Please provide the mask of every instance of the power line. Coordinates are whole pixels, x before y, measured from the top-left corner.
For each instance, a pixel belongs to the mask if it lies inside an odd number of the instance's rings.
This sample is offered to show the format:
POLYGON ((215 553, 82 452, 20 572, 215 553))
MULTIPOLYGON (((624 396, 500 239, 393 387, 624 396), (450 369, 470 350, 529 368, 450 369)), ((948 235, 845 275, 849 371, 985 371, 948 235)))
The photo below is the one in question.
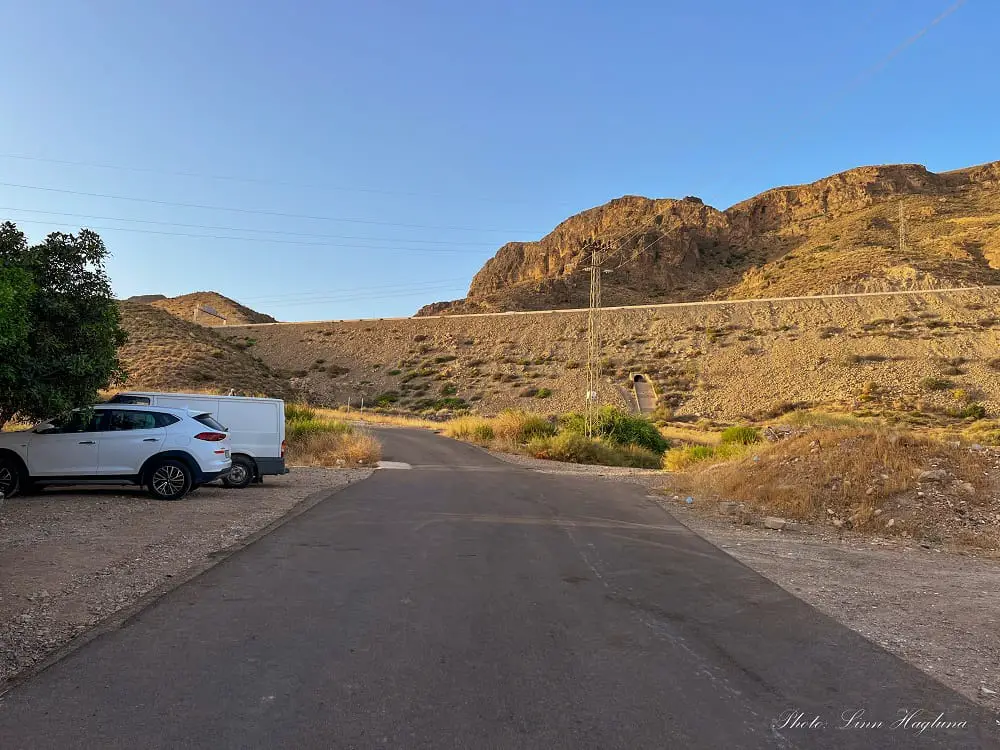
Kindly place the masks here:
POLYGON ((300 307, 318 304, 327 304, 331 303, 404 298, 426 294, 430 292, 449 290, 456 288, 451 285, 441 285, 439 286, 377 295, 363 294, 334 296, 329 298, 279 303, 265 303, 265 306, 271 309, 282 309, 292 307, 300 307))
MULTIPOLYGON (((178 227, 266 234, 278 234, 286 236, 296 236, 329 239, 350 239, 392 242, 411 242, 429 244, 472 246, 472 245, 495 247, 495 243, 476 243, 456 241, 430 240, 415 238, 395 238, 296 232, 283 230, 275 230, 196 224, 95 215, 81 214, 14 207, 0 207, 0 211, 10 211, 88 219, 105 220, 178 227)), ((30 220, 19 220, 26 222, 30 220)))
MULTIPOLYGON (((349 245, 333 243, 313 242, 253 237, 230 236, 176 232, 126 227, 113 227, 92 225, 86 228, 103 232, 113 231, 202 239, 228 240, 228 241, 294 245, 312 247, 363 250, 386 250, 396 252, 460 254, 464 251, 457 248, 412 247, 394 246, 359 245, 349 245)), ((75 228, 79 225, 65 223, 36 220, 20 219, 20 223, 27 223, 70 228, 75 228)))
POLYGON ((445 285, 449 286, 466 283, 464 278, 453 278, 449 279, 431 280, 406 284, 395 284, 366 287, 353 287, 342 289, 332 289, 264 296, 248 297, 239 298, 245 301, 253 301, 264 304, 297 300, 311 301, 313 299, 321 299, 334 298, 338 295, 377 292, 392 292, 414 290, 432 286, 436 287, 445 285))
POLYGON ((175 207, 217 211, 225 211, 243 214, 273 216, 285 218, 351 223, 382 226, 450 231, 492 232, 514 234, 536 234, 526 230, 496 229, 468 227, 429 225, 388 222, 364 219, 288 213, 261 209, 250 209, 168 201, 110 194, 88 192, 42 186, 26 185, 14 183, 0 182, 0 186, 13 188, 125 201, 175 207))
MULTIPOLYGON (((3 153, 0 158, 6 159, 111 170, 147 174, 158 174, 170 176, 251 184, 272 185, 304 189, 406 196, 411 197, 455 197, 441 192, 419 191, 402 191, 360 187, 347 187, 324 184, 308 184, 282 180, 257 178, 242 176, 220 175, 187 171, 166 170, 147 167, 140 167, 42 157, 19 154, 3 153)), ((535 203, 530 199, 500 198, 464 195, 463 193, 462 198, 484 202, 522 204, 535 203)), ((566 201, 555 202, 564 205, 566 201)))

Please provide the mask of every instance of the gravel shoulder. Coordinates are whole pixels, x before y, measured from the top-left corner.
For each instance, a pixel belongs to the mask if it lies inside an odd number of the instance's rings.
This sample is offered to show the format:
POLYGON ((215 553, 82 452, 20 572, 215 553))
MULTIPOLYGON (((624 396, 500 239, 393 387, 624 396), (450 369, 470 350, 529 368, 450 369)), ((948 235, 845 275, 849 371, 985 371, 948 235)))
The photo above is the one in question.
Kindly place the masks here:
MULTIPOLYGON (((981 705, 1000 710, 1000 639, 996 636, 1000 615, 1000 561, 957 548, 923 547, 918 542, 837 533, 805 524, 799 532, 777 531, 739 523, 729 516, 722 516, 696 499, 692 506, 659 492, 649 496, 685 525, 735 558, 799 598, 981 705)), ((662 491, 669 480, 663 472, 609 467, 571 465, 491 451, 505 461, 536 470, 640 483, 654 491, 662 491)))
POLYGON ((180 502, 157 502, 136 488, 78 489, 50 489, 41 494, 7 500, 0 512, 0 664, 0 691, 6 682, 112 614, 137 602, 148 592, 205 565, 221 551, 241 542, 319 492, 331 492, 368 477, 370 469, 299 469, 238 492, 209 484, 180 502))

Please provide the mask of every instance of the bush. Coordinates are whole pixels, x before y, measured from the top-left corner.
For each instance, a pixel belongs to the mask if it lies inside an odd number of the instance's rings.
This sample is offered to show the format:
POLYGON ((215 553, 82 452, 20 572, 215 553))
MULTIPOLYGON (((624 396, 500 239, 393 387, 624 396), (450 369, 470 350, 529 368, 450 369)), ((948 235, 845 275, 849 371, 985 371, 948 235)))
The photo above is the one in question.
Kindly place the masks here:
POLYGON ((617 465, 615 453, 607 446, 597 441, 576 433, 563 432, 555 436, 539 437, 532 438, 528 444, 528 450, 530 454, 537 458, 585 464, 617 465))
POLYGON ((394 376, 398 375, 401 373, 401 369, 392 369, 387 371, 387 375, 394 376))
POLYGON ((552 394, 552 390, 548 388, 542 388, 538 389, 534 396, 535 398, 542 399, 550 397, 552 394))
POLYGON ((386 407, 391 405, 399 401, 400 396, 398 392, 394 391, 388 391, 375 398, 375 406, 386 407))
MULTIPOLYGON (((594 428, 595 435, 609 442, 624 446, 635 445, 660 454, 669 449, 670 444, 653 423, 644 417, 633 415, 611 406, 604 406, 597 413, 594 428)), ((578 413, 571 413, 563 416, 562 423, 564 429, 575 434, 585 434, 585 416, 578 413)))
POLYGON ((458 392, 458 388, 453 384, 447 383, 442 385, 439 392, 443 396, 453 396, 458 392))
POLYGON ((495 435, 494 431, 488 420, 482 417, 470 416, 455 418, 444 425, 444 435, 462 440, 471 440, 478 443, 488 443, 494 439, 495 435))
POLYGON ((514 443, 525 444, 534 438, 555 436, 557 428, 543 416, 527 412, 514 410, 504 410, 492 422, 496 436, 514 443))
POLYGON ((313 418, 314 419, 300 419, 286 423, 286 439, 291 444, 304 439, 308 437, 324 433, 343 434, 352 432, 352 427, 348 424, 343 422, 313 418))
POLYGON ((722 431, 721 438, 721 444, 751 445, 761 441, 761 433, 757 428, 746 426, 732 426, 722 431))
POLYGON ((528 387, 519 391, 519 397, 529 398, 534 397, 537 395, 539 389, 532 387, 528 387))
POLYGON ((951 415, 959 418, 977 420, 982 419, 986 417, 986 409, 981 403, 969 403, 960 409, 950 412, 951 415))
POLYGON ((285 410, 285 416, 286 422, 302 421, 307 420, 314 420, 316 416, 315 410, 303 404, 291 403, 286 403, 285 410))
POLYGON ((952 387, 952 383, 949 379, 933 376, 923 378, 920 382, 920 386, 926 390, 935 391, 939 391, 946 390, 952 387))

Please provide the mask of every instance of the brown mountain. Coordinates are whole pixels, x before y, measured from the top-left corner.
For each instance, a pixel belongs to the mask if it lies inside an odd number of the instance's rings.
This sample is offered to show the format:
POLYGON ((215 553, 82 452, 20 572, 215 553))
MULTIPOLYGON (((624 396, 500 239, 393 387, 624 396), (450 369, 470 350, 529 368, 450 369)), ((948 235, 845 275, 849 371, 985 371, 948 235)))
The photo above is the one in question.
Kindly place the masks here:
POLYGON ((119 303, 123 326, 128 333, 128 341, 119 352, 128 375, 127 388, 175 391, 192 391, 226 393, 231 389, 245 395, 289 396, 291 390, 286 377, 273 371, 254 356, 247 340, 229 340, 218 335, 216 331, 179 318, 150 304, 126 301, 119 303))
POLYGON ((721 211, 690 197, 682 200, 626 196, 568 218, 538 242, 508 242, 475 274, 466 299, 424 306, 417 315, 559 308, 587 306, 589 297, 589 239, 605 240, 612 248, 605 263, 603 303, 607 306, 716 299, 789 296, 1000 284, 1000 161, 950 172, 934 173, 919 165, 862 166, 806 185, 775 188, 721 211), (900 245, 900 205, 903 213, 903 241, 900 245))
POLYGON ((152 301, 150 304, 183 319, 211 327, 248 323, 263 323, 276 322, 274 317, 260 313, 214 291, 201 291, 170 298, 162 298, 152 301), (204 310, 215 311, 221 318, 210 314, 204 310))

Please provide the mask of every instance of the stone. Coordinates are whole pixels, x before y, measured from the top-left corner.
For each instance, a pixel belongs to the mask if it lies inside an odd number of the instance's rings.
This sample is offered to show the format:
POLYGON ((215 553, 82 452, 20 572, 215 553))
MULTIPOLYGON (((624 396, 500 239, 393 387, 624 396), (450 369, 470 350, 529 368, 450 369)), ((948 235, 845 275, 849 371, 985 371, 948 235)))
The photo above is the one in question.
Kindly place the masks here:
POLYGON ((928 470, 921 472, 918 476, 918 482, 938 482, 947 479, 948 475, 947 471, 940 469, 936 469, 934 470, 928 470))
POLYGON ((725 515, 735 515, 739 507, 739 503, 728 501, 723 501, 719 503, 719 512, 725 515))
POLYGON ((767 528, 777 530, 781 530, 785 529, 788 523, 785 519, 774 517, 766 517, 763 522, 764 527, 767 528))
POLYGON ((971 495, 975 494, 975 487, 969 482, 960 482, 957 487, 963 492, 971 495))
POLYGON ((993 696, 997 695, 997 691, 989 688, 983 685, 984 686, 980 686, 980 693, 984 696, 993 696))

